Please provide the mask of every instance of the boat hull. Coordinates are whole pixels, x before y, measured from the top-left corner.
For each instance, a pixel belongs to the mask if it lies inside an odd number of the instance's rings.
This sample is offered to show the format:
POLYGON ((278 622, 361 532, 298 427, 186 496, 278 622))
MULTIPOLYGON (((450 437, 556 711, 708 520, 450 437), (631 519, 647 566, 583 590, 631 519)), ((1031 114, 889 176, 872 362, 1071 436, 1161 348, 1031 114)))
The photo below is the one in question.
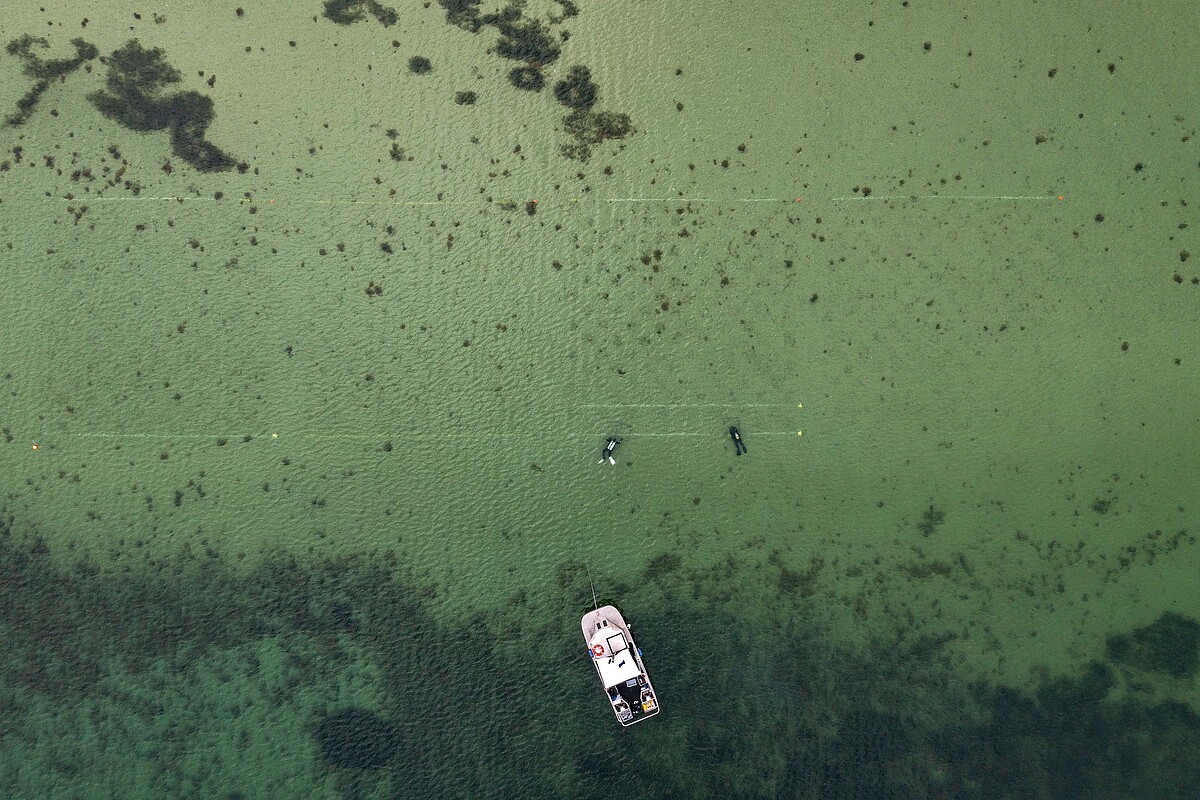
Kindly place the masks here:
POLYGON ((581 627, 591 660, 615 715, 622 726, 632 725, 659 713, 660 709, 655 691, 646 672, 640 652, 634 640, 628 623, 614 606, 606 605, 584 615, 581 621, 581 627))

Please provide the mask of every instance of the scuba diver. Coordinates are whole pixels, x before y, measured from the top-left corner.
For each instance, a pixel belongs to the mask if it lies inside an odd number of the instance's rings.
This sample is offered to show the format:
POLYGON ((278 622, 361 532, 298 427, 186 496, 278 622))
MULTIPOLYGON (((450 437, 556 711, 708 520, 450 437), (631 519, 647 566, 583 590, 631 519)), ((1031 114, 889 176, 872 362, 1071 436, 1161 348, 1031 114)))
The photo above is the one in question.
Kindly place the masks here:
POLYGON ((746 447, 737 427, 731 426, 729 429, 729 433, 735 445, 735 454, 739 456, 747 451, 746 447))
POLYGON ((617 437, 610 437, 607 441, 606 445, 602 453, 602 459, 597 463, 602 464, 607 460, 612 465, 616 464, 613 454, 620 441, 617 437))

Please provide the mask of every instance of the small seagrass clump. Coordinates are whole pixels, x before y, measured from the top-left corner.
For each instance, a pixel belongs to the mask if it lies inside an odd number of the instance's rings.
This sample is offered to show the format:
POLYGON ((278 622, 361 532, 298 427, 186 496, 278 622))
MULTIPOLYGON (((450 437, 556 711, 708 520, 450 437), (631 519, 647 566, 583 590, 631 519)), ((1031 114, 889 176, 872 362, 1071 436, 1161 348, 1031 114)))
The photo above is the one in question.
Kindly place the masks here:
POLYGON ((917 523, 918 530, 925 536, 929 536, 935 531, 938 526, 944 522, 945 516, 944 512, 930 504, 927 509, 923 512, 921 521, 917 523))

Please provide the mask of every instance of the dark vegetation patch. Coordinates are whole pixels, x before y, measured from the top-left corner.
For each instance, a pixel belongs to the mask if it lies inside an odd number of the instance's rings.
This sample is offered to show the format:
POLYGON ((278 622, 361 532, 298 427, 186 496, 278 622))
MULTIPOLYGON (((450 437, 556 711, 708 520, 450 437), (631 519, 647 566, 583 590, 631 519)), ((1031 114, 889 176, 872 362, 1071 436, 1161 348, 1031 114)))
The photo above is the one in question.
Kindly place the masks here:
POLYGON ((472 33, 477 33, 484 25, 479 8, 482 0, 438 0, 440 6, 446 10, 448 22, 472 33))
MULTIPOLYGON (((1111 671, 1103 664, 1092 663, 1078 676, 1045 680, 1032 698, 1008 687, 980 689, 979 698, 989 717, 977 725, 951 726, 931 732, 928 741, 940 767, 940 785, 959 791, 937 796, 982 798, 1039 797, 1067 800, 1087 800, 1091 798, 1137 798, 1143 791, 1152 796, 1182 800, 1193 790, 1186 785, 1200 774, 1200 762, 1195 755, 1200 744, 1200 717, 1182 704, 1170 701, 1147 704, 1130 699, 1115 702, 1106 699, 1113 682, 1111 671), (988 775, 985 785, 976 784, 974 776, 988 775)), ((914 791, 899 796, 923 797, 914 791)))
POLYGON ((394 8, 383 5, 375 0, 325 0, 323 14, 328 19, 336 24, 349 25, 364 19, 369 12, 382 26, 389 27, 395 25, 398 20, 398 15, 394 8))
POLYGON ((527 63, 536 68, 544 67, 556 61, 561 54, 561 49, 550 33, 548 26, 541 21, 522 17, 519 10, 510 6, 498 14, 483 17, 486 24, 494 24, 499 30, 501 35, 495 46, 496 53, 502 57, 527 63))
MULTIPOLYGON (((270 552, 258 567, 237 569, 198 532, 173 556, 141 549, 141 541, 113 539, 110 562, 52 550, 33 528, 16 532, 13 514, 0 507, 0 629, 6 653, 0 661, 0 703, 4 732, 42 727, 88 703, 114 749, 128 745, 130 756, 108 759, 102 769, 136 775, 149 768, 160 786, 187 786, 195 796, 232 797, 227 762, 239 751, 295 753, 294 740, 311 737, 313 764, 297 764, 286 795, 324 796, 315 783, 333 769, 341 797, 639 797, 652 798, 775 797, 802 800, 950 800, 1143 798, 1191 800, 1200 777, 1200 717, 1180 702, 1153 702, 1117 688, 1119 676, 1102 662, 1041 682, 1032 695, 1009 687, 967 683, 945 650, 956 637, 894 616, 896 626, 858 651, 839 647, 817 619, 832 598, 805 595, 803 580, 790 591, 772 592, 761 577, 783 569, 782 558, 772 554, 773 570, 733 558, 691 569, 670 549, 651 559, 642 570, 591 574, 598 594, 610 594, 630 621, 663 704, 664 715, 624 731, 611 716, 580 636, 578 620, 592 605, 587 566, 564 561, 543 582, 520 589, 507 600, 448 617, 437 586, 421 580, 390 551, 308 560, 270 552), (203 663, 250 665, 225 677, 232 706, 219 702, 212 720, 187 709, 154 750, 140 751, 147 719, 176 714, 189 696, 225 691, 201 679, 203 663), (281 732, 236 718, 260 690, 286 720, 307 702, 315 715, 296 732, 281 732), (377 699, 366 706, 318 700, 349 676, 371 676, 377 699), (183 758, 196 730, 227 732, 210 763, 183 758), (282 647, 281 665, 259 667, 259 651, 282 647), (655 747, 630 747, 631 736, 654 739, 655 747), (570 792, 560 790, 564 765, 570 774, 570 792)), ((1166 614, 1136 641, 1157 654, 1156 638, 1194 642, 1196 622, 1166 614)), ((86 793, 95 766, 81 762, 54 778, 62 792, 86 793)), ((71 753, 71 733, 56 745, 71 753)), ((819 558, 802 574, 817 576, 819 558)))
POLYGON ((178 70, 166 62, 161 48, 146 49, 134 38, 103 60, 109 67, 105 91, 94 92, 87 97, 101 113, 125 127, 141 133, 169 129, 174 154, 202 172, 222 171, 235 165, 235 161, 204 138, 205 132, 215 116, 213 100, 192 90, 162 96, 163 87, 180 82, 181 76, 178 70))
POLYGON ((664 577, 678 569, 682 563, 682 557, 675 552, 667 551, 651 559, 643 573, 643 579, 648 580, 653 580, 664 577))
MULTIPOLYGON (((445 11, 447 22, 472 33, 479 33, 486 25, 498 29, 499 36, 492 49, 499 57, 523 63, 508 70, 507 77, 513 86, 524 91, 540 92, 548 82, 544 71, 561 57, 560 42, 569 39, 569 32, 562 30, 557 38, 551 26, 578 14, 578 7, 569 0, 556 0, 564 11, 560 17, 550 16, 550 23, 525 16, 522 4, 508 5, 498 10, 483 12, 481 0, 437 0, 445 11)), ((591 157, 593 146, 609 139, 619 139, 631 135, 635 130, 628 115, 614 112, 596 112, 592 110, 599 97, 599 88, 591 80, 588 68, 578 65, 554 85, 556 99, 573 110, 563 121, 564 130, 576 140, 562 146, 561 153, 569 158, 586 160, 591 157)), ((324 17, 338 24, 349 25, 364 19, 369 12, 385 25, 396 24, 396 11, 371 0, 325 0, 324 17)), ((416 57, 409 61, 410 70, 420 75, 432 69, 427 59, 416 57)), ((455 101, 462 105, 474 102, 474 93, 459 93, 455 101)))
POLYGON ((579 12, 576 3, 572 2, 572 0, 553 0, 562 7, 563 12, 562 17, 564 18, 577 16, 579 12))
POLYGON ((1165 612, 1152 624, 1135 630, 1130 634, 1116 634, 1107 639, 1107 656, 1113 661, 1146 671, 1163 673, 1178 678, 1194 677, 1200 664, 1200 623, 1189 617, 1173 612, 1165 612))
POLYGON ((917 524, 917 529, 925 536, 930 536, 944 521, 945 517, 945 513, 931 504, 923 513, 921 519, 917 524))
POLYGON ((917 562, 899 565, 898 570, 915 578, 924 579, 937 575, 944 577, 950 576, 953 572, 953 568, 950 564, 939 561, 933 561, 929 562, 917 562))
POLYGON ((375 769, 386 765, 401 748, 402 741, 398 727, 371 710, 359 708, 346 708, 327 715, 318 722, 314 736, 325 764, 338 768, 375 769))
POLYGON ((533 67, 526 66, 512 68, 508 73, 509 81, 514 87, 527 91, 541 91, 545 84, 545 78, 541 71, 533 67))
POLYGON ((572 67, 567 77, 556 84, 554 90, 555 97, 560 103, 578 111, 588 112, 598 99, 599 89, 591 80, 589 69, 585 66, 577 65, 572 67))
POLYGON ((461 105, 472 105, 476 103, 477 99, 477 94, 473 91, 461 91, 456 93, 455 98, 455 103, 461 105))
POLYGON ((432 65, 430 59, 422 56, 414 56, 408 61, 408 66, 411 72, 415 74, 426 74, 432 71, 432 65))
POLYGON ((627 114, 604 111, 596 112, 575 110, 564 118, 564 130, 575 138, 574 142, 562 146, 563 154, 571 158, 586 161, 592 154, 591 145, 598 144, 608 139, 621 139, 635 131, 627 114))
MULTIPOLYGON (((511 5, 494 12, 482 13, 480 0, 437 0, 446 11, 447 22, 476 34, 485 26, 493 26, 501 32, 494 49, 499 56, 524 63, 508 71, 508 79, 514 87, 527 91, 541 91, 546 84, 545 68, 560 59, 561 48, 547 23, 524 16, 521 6, 511 5)), ((577 65, 572 67, 567 76, 555 83, 554 92, 557 100, 573 110, 563 121, 563 128, 575 141, 562 145, 561 151, 566 157, 585 161, 591 157, 593 146, 609 139, 621 139, 636 132, 628 115, 614 112, 596 112, 592 110, 599 98, 599 88, 592 80, 587 66, 577 65)), ((561 17, 550 19, 553 24, 579 13, 575 4, 566 0, 559 0, 564 12, 561 17)), ((568 39, 565 30, 561 39, 568 39)))
POLYGON ((803 571, 792 569, 782 562, 780 553, 776 550, 768 558, 768 562, 776 566, 779 570, 776 580, 779 591, 785 594, 806 598, 813 596, 817 590, 817 584, 819 576, 825 564, 824 559, 818 556, 811 557, 808 568, 803 571))
POLYGON ((7 43, 6 52, 22 60, 24 74, 34 80, 34 85, 17 103, 17 111, 4 119, 8 126, 18 126, 27 121, 33 113, 43 93, 55 82, 62 82, 66 76, 99 55, 98 49, 81 38, 73 38, 70 43, 75 47, 76 53, 74 57, 61 59, 43 60, 34 51, 34 44, 47 49, 50 42, 45 38, 25 34, 7 43))

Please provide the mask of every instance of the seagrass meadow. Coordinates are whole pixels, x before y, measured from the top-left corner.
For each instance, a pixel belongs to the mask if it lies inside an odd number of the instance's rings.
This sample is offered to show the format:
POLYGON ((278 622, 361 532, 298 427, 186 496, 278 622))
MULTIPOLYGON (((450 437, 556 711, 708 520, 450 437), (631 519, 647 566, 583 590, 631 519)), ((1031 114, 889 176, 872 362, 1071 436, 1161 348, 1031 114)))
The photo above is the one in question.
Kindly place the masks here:
POLYGON ((1038 3, 976 4, 578 0, 321 0, 164 3, 54 1, 0 14, 0 797, 19 799, 158 798, 388 800, 459 798, 780 798, 786 800, 1183 800, 1200 784, 1200 603, 1197 599, 1200 301, 1196 232, 1199 19, 1193 4, 1163 1, 1099 11, 1038 3), (630 619, 663 712, 627 729, 616 723, 580 632, 594 593, 630 619))

